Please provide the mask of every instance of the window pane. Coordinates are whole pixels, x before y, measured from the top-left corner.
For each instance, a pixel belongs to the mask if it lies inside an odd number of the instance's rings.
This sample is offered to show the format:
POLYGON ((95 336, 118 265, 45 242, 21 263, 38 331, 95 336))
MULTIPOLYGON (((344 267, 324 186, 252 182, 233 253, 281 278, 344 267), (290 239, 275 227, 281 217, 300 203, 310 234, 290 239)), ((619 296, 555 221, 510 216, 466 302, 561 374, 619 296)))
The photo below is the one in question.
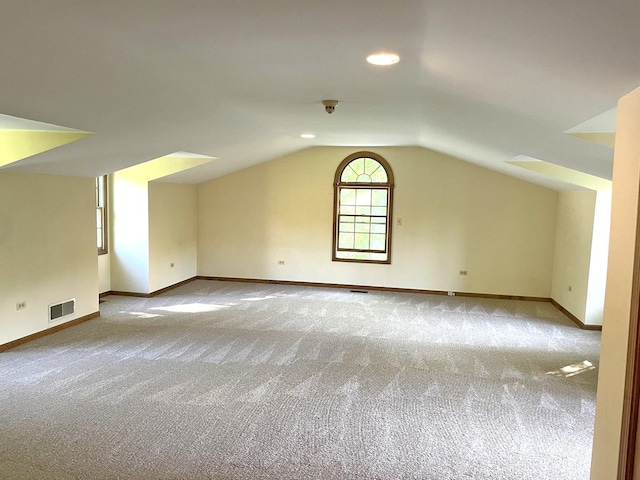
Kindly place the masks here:
POLYGON ((358 252, 340 251, 336 253, 336 257, 342 259, 357 259, 362 260, 385 261, 388 259, 388 254, 386 253, 358 252))
POLYGON ((354 206, 341 206, 340 208, 340 212, 338 212, 342 215, 355 215, 356 211, 356 207, 354 206))
POLYGON ((375 234, 371 235, 371 250, 385 250, 385 235, 379 234, 375 234))
POLYGON ((385 217, 371 217, 371 221, 372 223, 385 224, 387 223, 387 218, 385 217))
POLYGON ((341 175, 341 181, 344 182, 354 182, 357 180, 358 174, 351 168, 351 164, 349 164, 343 171, 341 175))
POLYGON ((98 203, 100 206, 104 206, 105 204, 104 180, 103 176, 99 181, 98 196, 98 203))
POLYGON ((354 234, 352 233, 340 233, 339 236, 339 241, 338 248, 343 249, 353 249, 354 247, 354 234))
POLYGON ((359 215, 367 215, 367 216, 371 214, 371 207, 367 206, 359 206, 357 207, 356 208, 356 214, 359 215))
POLYGON ((385 250, 385 235, 383 234, 373 234, 369 237, 371 237, 371 247, 369 247, 373 250, 385 250))
POLYGON ((362 174, 358 176, 357 181, 359 183, 371 183, 372 181, 370 176, 366 174, 362 174))
POLYGON ((355 231, 361 233, 369 233, 370 231, 370 226, 369 222, 365 223, 360 222, 355 224, 355 231))
POLYGON ((355 236, 355 248, 361 250, 365 250, 369 249, 369 241, 370 235, 368 234, 356 233, 355 236))
POLYGON ((356 213, 356 207, 352 207, 346 206, 348 207, 340 207, 340 215, 355 215, 356 213))
POLYGON ((365 172, 366 174, 371 176, 375 171, 381 167, 380 163, 375 160, 370 158, 366 158, 365 161, 365 172))
POLYGON ((377 206, 387 206, 387 190, 376 189, 372 191, 372 205, 377 206))
POLYGON ((344 221, 342 218, 339 225, 339 232, 354 232, 355 228, 355 224, 354 222, 344 221))
POLYGON ((104 211, 102 207, 98 207, 96 210, 97 232, 97 248, 102 249, 105 247, 104 242, 103 226, 104 224, 104 211))
POLYGON ((356 190, 354 189, 348 189, 344 188, 340 190, 340 205, 355 205, 356 194, 356 190))
POLYGON ((386 183, 388 182, 388 178, 385 170, 382 167, 377 170, 371 175, 372 181, 376 183, 386 183))
POLYGON ((386 216, 387 212, 387 211, 386 207, 372 207, 371 212, 372 215, 379 215, 386 216))
POLYGON ((384 234, 386 231, 386 224, 375 224, 375 223, 371 225, 371 232, 373 233, 384 234))
POLYGON ((349 165, 355 172, 358 175, 365 173, 364 164, 364 158, 358 158, 349 163, 349 165))
POLYGON ((361 188, 363 189, 358 189, 356 193, 356 205, 371 205, 372 193, 371 189, 365 188, 361 188))

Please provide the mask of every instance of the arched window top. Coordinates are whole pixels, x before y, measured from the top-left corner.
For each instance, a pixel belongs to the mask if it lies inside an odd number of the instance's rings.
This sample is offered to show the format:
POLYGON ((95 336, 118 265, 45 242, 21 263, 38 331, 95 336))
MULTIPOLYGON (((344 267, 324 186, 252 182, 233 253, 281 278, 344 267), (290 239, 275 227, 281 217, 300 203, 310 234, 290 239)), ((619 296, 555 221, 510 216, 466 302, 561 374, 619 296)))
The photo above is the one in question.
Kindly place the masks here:
POLYGON ((339 166, 336 172, 336 184, 381 184, 393 186, 393 175, 387 162, 380 156, 371 152, 358 152, 346 158, 339 166))
POLYGON ((371 158, 361 157, 353 160, 346 165, 342 172, 340 181, 343 183, 387 183, 388 177, 385 169, 379 162, 371 158))

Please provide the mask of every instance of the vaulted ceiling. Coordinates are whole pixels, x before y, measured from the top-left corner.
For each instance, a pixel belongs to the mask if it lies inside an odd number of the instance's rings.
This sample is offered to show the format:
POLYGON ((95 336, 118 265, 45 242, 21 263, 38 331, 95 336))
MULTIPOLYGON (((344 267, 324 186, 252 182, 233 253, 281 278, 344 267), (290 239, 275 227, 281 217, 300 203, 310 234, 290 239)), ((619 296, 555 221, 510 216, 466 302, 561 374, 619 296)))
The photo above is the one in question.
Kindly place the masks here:
MULTIPOLYGON (((611 178, 613 149, 587 140, 615 130, 610 112, 620 97, 640 85, 640 2, 636 0, 567 0, 558 1, 468 0, 294 0, 245 1, 239 0, 3 0, 0 10, 0 113, 92 133, 77 141, 10 163, 2 170, 92 176, 108 173, 179 151, 215 157, 214 161, 169 177, 173 181, 196 183, 312 146, 321 145, 379 146, 419 145, 552 187, 543 174, 508 163, 523 157, 541 160, 604 178, 611 178), (393 67, 375 67, 364 62, 367 55, 382 50, 398 52, 402 60, 393 67), (324 99, 341 100, 334 115, 327 115, 320 102, 324 99), (588 126, 593 117, 610 119, 599 127, 588 126), (300 139, 301 133, 314 133, 315 139, 300 139)), ((0 129, 20 128, 0 121, 0 129)))

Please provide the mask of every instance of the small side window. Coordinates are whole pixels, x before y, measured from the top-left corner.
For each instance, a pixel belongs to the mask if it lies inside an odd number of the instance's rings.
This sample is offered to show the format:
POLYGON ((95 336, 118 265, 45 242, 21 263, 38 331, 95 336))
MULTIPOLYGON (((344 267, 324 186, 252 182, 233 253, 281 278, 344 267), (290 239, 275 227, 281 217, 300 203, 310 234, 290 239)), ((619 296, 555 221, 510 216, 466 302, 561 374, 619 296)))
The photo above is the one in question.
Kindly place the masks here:
POLYGON ((97 241, 98 253, 99 255, 108 253, 108 213, 107 208, 108 198, 107 194, 108 184, 107 176, 104 175, 96 178, 96 210, 97 232, 97 241))

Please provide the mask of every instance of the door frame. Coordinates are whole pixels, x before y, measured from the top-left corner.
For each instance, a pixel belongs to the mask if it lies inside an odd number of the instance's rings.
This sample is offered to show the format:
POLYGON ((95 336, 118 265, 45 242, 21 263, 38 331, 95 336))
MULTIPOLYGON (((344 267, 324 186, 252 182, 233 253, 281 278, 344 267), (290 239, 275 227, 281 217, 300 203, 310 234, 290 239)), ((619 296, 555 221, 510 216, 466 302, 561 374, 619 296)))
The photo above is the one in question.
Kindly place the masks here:
POLYGON ((639 207, 636 222, 635 248, 631 298, 631 308, 629 326, 627 355, 620 444, 618 464, 618 480, 635 480, 636 452, 638 448, 638 423, 640 419, 640 209, 639 207))

